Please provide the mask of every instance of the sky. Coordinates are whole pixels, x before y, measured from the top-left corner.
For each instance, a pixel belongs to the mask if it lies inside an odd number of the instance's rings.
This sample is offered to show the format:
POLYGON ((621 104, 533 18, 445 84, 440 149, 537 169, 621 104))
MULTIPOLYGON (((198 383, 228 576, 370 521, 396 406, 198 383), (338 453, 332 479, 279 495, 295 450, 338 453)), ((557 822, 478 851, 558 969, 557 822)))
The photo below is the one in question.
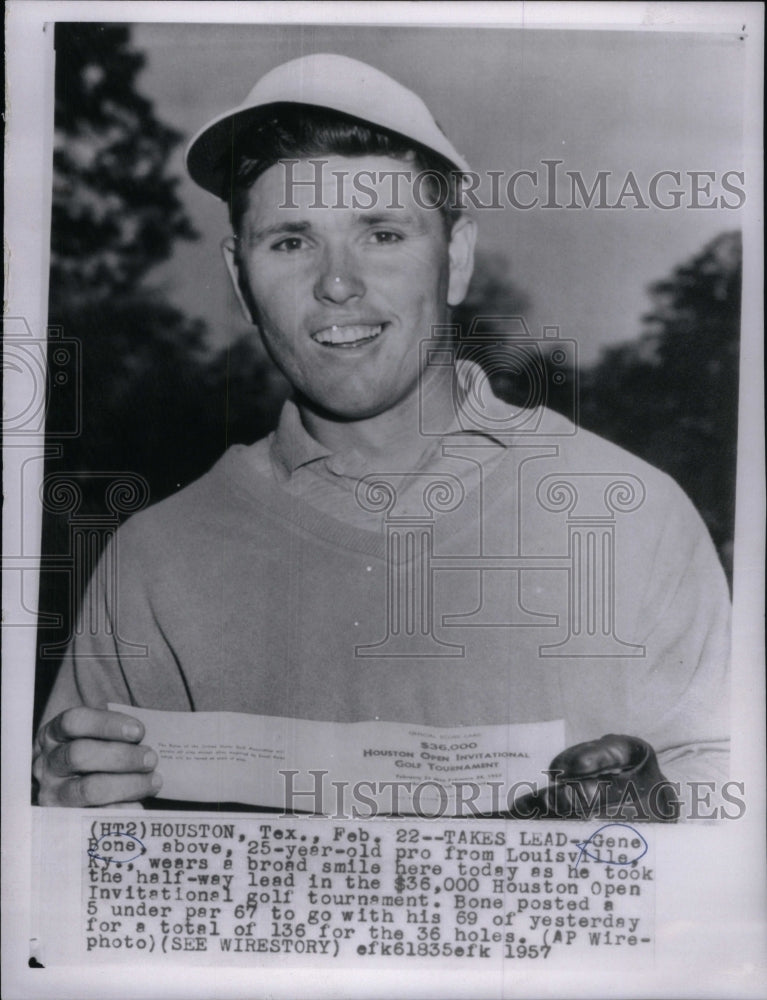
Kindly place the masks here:
MULTIPOLYGON (((183 176, 183 149, 189 137, 218 113, 240 103, 259 77, 283 61, 314 52, 338 52, 373 64, 422 96, 453 143, 477 172, 538 170, 540 203, 546 200, 544 160, 559 160, 557 200, 566 206, 571 200, 567 171, 579 172, 588 190, 600 171, 608 171, 607 202, 614 205, 630 171, 648 208, 637 208, 635 199, 626 195, 623 209, 521 209, 508 206, 476 211, 482 252, 503 255, 511 281, 531 299, 525 318, 534 336, 545 326, 559 326, 563 337, 576 340, 581 361, 592 362, 605 345, 637 337, 650 302, 646 288, 695 255, 717 234, 741 227, 749 199, 738 208, 695 208, 690 170, 715 173, 708 195, 700 193, 699 205, 723 196, 733 205, 743 200, 722 188, 722 174, 743 169, 743 47, 737 35, 458 27, 136 24, 133 42, 148 58, 137 85, 154 103, 156 115, 185 136, 170 165, 171 172, 183 176), (667 211, 652 205, 648 187, 654 175, 667 170, 681 173, 682 206, 667 211)), ((172 260, 155 270, 152 280, 189 313, 205 319, 215 346, 224 344, 246 331, 224 271, 218 245, 228 232, 225 206, 184 177, 178 190, 202 239, 177 248, 172 260)), ((675 185, 666 177, 657 188, 664 200, 675 185)), ((519 199, 531 197, 532 185, 519 181, 519 199)))

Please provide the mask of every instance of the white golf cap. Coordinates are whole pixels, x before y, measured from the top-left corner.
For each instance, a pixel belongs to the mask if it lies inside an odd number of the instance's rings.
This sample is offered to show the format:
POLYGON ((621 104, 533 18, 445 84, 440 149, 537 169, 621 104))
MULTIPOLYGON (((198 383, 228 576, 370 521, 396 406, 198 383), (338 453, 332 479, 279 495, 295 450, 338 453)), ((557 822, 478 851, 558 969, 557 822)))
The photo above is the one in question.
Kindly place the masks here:
POLYGON ((439 155, 460 171, 470 171, 468 163, 453 147, 422 100, 415 94, 384 73, 365 63, 338 54, 315 54, 287 62, 272 70, 259 80, 240 105, 218 116, 201 129, 190 142, 186 155, 187 170, 195 183, 226 201, 231 182, 231 151, 238 137, 280 105, 303 105, 334 110, 398 134, 439 155))

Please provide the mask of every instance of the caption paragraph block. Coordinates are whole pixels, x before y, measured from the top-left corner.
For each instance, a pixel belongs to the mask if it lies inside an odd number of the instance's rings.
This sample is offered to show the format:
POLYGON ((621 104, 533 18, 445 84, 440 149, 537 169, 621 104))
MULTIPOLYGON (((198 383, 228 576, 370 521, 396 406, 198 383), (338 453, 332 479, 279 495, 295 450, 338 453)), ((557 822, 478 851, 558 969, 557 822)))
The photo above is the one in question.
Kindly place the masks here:
POLYGON ((164 955, 222 965, 230 961, 308 958, 312 960, 474 959, 480 962, 548 962, 600 951, 647 957, 652 957, 655 878, 651 850, 652 828, 616 823, 537 824, 388 821, 358 823, 263 817, 220 821, 167 818, 83 821, 82 950, 96 961, 144 961, 164 955))

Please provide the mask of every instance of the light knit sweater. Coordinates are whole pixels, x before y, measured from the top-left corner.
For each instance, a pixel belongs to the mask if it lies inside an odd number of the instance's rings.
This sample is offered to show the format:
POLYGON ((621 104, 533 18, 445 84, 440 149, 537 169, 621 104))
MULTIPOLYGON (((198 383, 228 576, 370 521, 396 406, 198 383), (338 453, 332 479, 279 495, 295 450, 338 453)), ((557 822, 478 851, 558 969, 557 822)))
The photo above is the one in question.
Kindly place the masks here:
POLYGON ((727 777, 729 604, 725 580, 709 536, 694 508, 671 479, 631 455, 551 413, 538 433, 509 442, 486 468, 478 460, 482 441, 466 435, 451 439, 437 473, 467 482, 463 497, 431 496, 432 506, 455 506, 438 514, 417 502, 407 508, 413 538, 432 537, 430 573, 417 550, 409 564, 403 547, 396 567, 387 562, 393 538, 407 535, 408 524, 385 523, 385 513, 369 514, 372 531, 344 520, 342 503, 333 517, 268 474, 271 440, 231 448, 201 480, 127 521, 104 557, 85 600, 99 610, 100 628, 75 637, 61 668, 44 719, 78 703, 103 707, 110 701, 168 710, 224 710, 329 721, 385 720, 446 726, 565 720, 568 745, 613 732, 639 736, 653 745, 670 780, 720 780, 727 777), (398 655, 364 655, 397 626, 386 596, 428 636, 425 646, 399 635, 398 655), (408 578, 427 588, 432 605, 409 604, 401 588, 408 578), (614 589, 600 590, 612 567, 614 589), (104 584, 113 569, 117 587, 104 584))

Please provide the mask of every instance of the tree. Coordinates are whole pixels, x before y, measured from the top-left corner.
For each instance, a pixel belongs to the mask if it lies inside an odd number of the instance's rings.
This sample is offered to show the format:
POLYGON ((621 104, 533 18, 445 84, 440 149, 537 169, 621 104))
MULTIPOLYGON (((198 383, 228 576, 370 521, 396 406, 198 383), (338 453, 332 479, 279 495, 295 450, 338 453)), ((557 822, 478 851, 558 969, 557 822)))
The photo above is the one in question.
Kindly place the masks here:
MULTIPOLYGON (((146 476, 153 490, 168 491, 161 474, 168 466, 161 450, 151 446, 160 425, 172 436, 174 418, 167 403, 158 425, 158 409, 163 396, 175 397, 184 413, 192 408, 190 389, 203 375, 206 351, 204 326, 187 318, 142 284, 148 272, 171 254, 176 241, 197 236, 176 194, 177 179, 168 174, 167 159, 182 137, 156 118, 151 102, 137 91, 137 79, 146 59, 132 48, 127 26, 92 23, 57 23, 55 37, 56 62, 49 324, 80 341, 82 434, 64 442, 63 469, 75 470, 133 469, 146 476)), ((52 433, 65 422, 62 410, 76 405, 76 399, 59 391, 52 399, 47 422, 52 433)), ((86 508, 100 501, 86 486, 86 508)))
POLYGON ((182 137, 156 119, 150 102, 136 91, 136 79, 145 62, 143 55, 131 49, 128 27, 89 23, 57 23, 55 35, 56 54, 54 176, 52 220, 51 275, 52 304, 98 300, 134 291, 142 278, 156 264, 168 257, 177 239, 194 237, 194 231, 176 194, 177 180, 167 174, 167 158, 182 137))
POLYGON ((742 248, 739 232, 722 233, 688 262, 676 268, 669 278, 654 283, 649 290, 652 308, 643 318, 644 331, 637 341, 606 349, 598 363, 582 373, 581 423, 670 473, 692 498, 707 525, 730 576, 734 518, 742 248))

